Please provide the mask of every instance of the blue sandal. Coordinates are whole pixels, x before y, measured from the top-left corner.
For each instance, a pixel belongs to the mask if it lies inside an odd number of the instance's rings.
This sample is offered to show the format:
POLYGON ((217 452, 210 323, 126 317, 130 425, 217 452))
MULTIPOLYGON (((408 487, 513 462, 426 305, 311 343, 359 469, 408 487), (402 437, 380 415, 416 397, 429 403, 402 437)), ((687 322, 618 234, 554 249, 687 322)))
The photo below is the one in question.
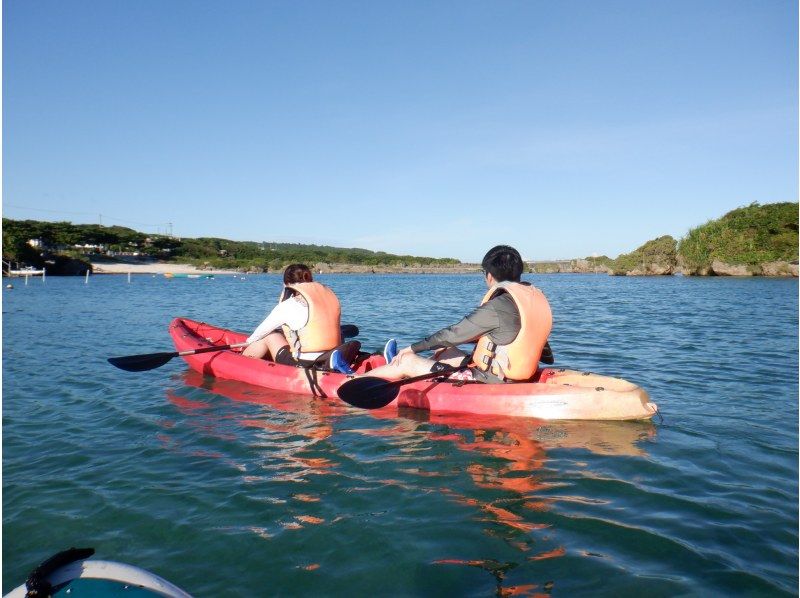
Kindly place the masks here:
POLYGON ((338 349, 331 351, 329 359, 329 366, 330 370, 339 372, 344 374, 351 375, 355 373, 353 369, 351 368, 338 349))
POLYGON ((390 339, 386 344, 383 353, 384 358, 387 364, 391 362, 398 353, 397 348, 397 344, 396 339, 390 339))

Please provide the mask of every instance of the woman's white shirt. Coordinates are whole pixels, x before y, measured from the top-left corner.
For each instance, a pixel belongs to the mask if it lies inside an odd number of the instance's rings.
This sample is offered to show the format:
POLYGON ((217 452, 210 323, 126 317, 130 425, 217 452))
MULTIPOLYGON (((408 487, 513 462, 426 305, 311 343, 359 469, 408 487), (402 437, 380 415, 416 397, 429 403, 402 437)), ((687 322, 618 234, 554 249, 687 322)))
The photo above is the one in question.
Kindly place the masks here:
POLYGON ((257 341, 285 325, 294 330, 298 330, 307 324, 309 315, 308 305, 295 296, 287 299, 277 304, 251 335, 247 338, 247 342, 250 343, 257 341))

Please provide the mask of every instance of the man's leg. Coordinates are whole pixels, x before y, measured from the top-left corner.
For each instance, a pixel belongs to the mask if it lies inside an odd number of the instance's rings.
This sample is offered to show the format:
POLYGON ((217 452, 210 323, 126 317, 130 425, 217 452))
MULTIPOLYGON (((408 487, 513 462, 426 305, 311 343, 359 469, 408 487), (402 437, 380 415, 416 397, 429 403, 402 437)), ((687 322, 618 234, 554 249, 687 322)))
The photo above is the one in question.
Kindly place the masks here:
POLYGON ((428 359, 415 354, 411 354, 396 358, 389 364, 373 369, 362 375, 366 377, 379 377, 393 380, 421 375, 430 372, 430 368, 436 363, 434 360, 428 359))
POLYGON ((434 355, 435 361, 456 367, 460 367, 464 361, 468 356, 468 354, 455 347, 450 347, 437 351, 434 355))
POLYGON ((379 377, 393 380, 398 379, 423 375, 431 372, 431 368, 437 363, 443 363, 457 367, 461 365, 467 354, 454 347, 436 353, 437 360, 430 359, 414 354, 402 355, 394 360, 390 364, 373 369, 362 376, 379 377))

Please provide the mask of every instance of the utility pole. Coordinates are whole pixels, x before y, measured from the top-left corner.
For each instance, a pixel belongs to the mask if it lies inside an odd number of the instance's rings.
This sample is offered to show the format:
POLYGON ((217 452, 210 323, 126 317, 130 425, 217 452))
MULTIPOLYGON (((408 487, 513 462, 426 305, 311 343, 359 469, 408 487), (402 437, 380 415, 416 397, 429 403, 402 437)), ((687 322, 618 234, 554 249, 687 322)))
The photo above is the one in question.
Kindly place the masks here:
POLYGON ((172 229, 173 225, 170 221, 168 224, 168 236, 171 237, 172 237, 172 229))
POLYGON ((102 226, 102 214, 99 214, 99 225, 102 226))

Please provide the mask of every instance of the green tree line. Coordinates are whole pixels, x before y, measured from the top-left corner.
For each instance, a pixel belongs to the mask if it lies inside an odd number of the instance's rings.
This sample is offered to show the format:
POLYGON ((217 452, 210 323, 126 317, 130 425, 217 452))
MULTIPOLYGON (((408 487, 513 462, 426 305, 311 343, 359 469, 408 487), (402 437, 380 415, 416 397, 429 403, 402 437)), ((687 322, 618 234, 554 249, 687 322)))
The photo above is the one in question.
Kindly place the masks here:
POLYGON ((459 260, 448 258, 437 258, 392 254, 357 248, 341 248, 319 245, 267 242, 241 242, 218 238, 176 238, 164 235, 149 235, 126 227, 89 224, 78 225, 67 222, 47 222, 31 220, 16 220, 3 218, 3 260, 39 266, 44 258, 42 252, 32 247, 28 240, 39 239, 49 249, 46 253, 78 256, 82 252, 74 245, 101 245, 111 252, 133 252, 159 259, 209 265, 220 268, 247 268, 276 270, 295 262, 310 264, 329 263, 374 266, 446 266, 460 264, 459 260))

